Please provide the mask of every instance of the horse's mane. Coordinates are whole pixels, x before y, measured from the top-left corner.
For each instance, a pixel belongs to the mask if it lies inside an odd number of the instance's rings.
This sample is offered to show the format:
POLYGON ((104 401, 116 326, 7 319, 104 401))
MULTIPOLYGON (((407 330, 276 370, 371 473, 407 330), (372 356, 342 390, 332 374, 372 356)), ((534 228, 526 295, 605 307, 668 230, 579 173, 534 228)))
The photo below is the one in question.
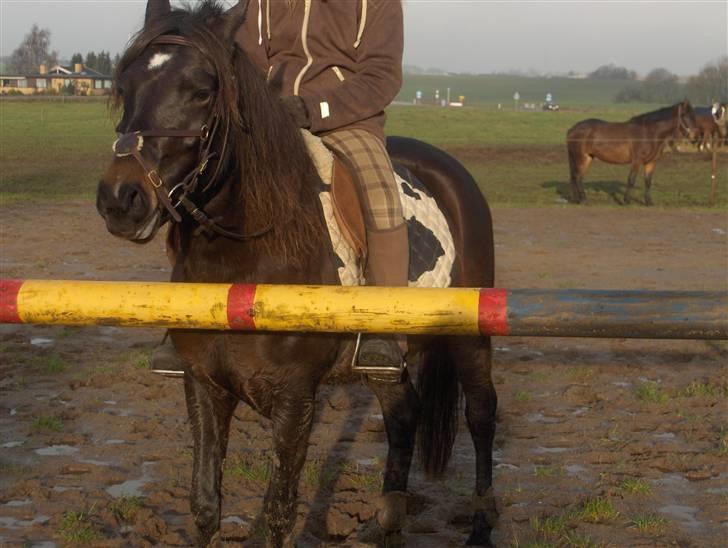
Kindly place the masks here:
MULTIPOLYGON (((288 263, 299 266, 320 246, 325 234, 325 227, 319 213, 317 175, 299 131, 277 96, 272 93, 260 72, 236 45, 224 44, 211 25, 223 15, 224 7, 215 0, 205 0, 190 7, 175 9, 147 24, 134 38, 118 64, 114 81, 161 34, 183 35, 214 64, 218 78, 218 93, 215 105, 223 128, 226 118, 230 120, 229 151, 224 173, 235 174, 242 230, 250 233, 272 224, 274 230, 263 237, 250 241, 250 245, 257 246, 288 263)), ((118 106, 122 102, 115 88, 112 101, 118 106)))
POLYGON ((674 117, 680 103, 676 103, 676 104, 638 115, 630 118, 629 122, 646 123, 654 123, 670 119, 674 117))

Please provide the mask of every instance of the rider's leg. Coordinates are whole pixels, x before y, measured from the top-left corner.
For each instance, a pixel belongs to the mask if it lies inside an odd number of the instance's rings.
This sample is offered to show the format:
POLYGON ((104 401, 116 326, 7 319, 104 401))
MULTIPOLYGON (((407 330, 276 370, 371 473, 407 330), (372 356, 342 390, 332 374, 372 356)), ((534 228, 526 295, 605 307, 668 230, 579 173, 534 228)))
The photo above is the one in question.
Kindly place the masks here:
MULTIPOLYGON (((335 150, 349 166, 359 187, 367 233, 368 254, 365 277, 368 284, 382 286, 406 286, 408 282, 409 250, 406 225, 404 221, 398 189, 391 164, 383 142, 373 134, 363 129, 342 129, 323 137, 325 144, 335 150)), ((358 361, 360 365, 387 368, 399 371, 406 348, 406 336, 370 336, 362 338, 358 361)))

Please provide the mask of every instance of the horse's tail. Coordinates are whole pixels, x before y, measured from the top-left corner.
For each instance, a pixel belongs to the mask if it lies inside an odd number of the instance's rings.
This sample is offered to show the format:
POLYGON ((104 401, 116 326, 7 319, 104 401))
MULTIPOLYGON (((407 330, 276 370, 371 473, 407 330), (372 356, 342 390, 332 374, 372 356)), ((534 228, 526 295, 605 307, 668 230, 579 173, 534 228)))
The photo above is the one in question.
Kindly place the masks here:
POLYGON ((574 181, 577 175, 577 157, 581 155, 581 151, 580 148, 582 140, 582 128, 579 127, 580 123, 577 123, 568 130, 566 136, 566 142, 570 173, 570 180, 574 181))
POLYGON ((417 382, 421 405, 418 432, 418 454, 421 465, 429 477, 437 477, 442 475, 449 461, 458 428, 459 406, 459 389, 455 367, 448 358, 446 342, 439 338, 434 340, 424 354, 424 361, 419 373, 417 382))
POLYGON ((566 152, 569 157, 569 172, 570 180, 573 181, 576 177, 576 154, 574 138, 574 128, 572 127, 566 133, 566 152))

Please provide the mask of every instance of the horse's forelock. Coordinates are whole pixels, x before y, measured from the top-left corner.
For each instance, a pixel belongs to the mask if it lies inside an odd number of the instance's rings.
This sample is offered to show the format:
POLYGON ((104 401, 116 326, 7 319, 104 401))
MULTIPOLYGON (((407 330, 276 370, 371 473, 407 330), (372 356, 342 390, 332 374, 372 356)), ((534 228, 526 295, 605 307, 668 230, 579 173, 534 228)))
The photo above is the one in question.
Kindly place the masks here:
POLYGON ((230 48, 225 46, 221 41, 216 30, 217 25, 222 23, 224 7, 215 0, 205 0, 191 7, 176 9, 147 23, 133 38, 115 69, 111 100, 112 107, 118 109, 121 105, 121 98, 118 87, 119 78, 129 67, 150 45, 158 37, 164 35, 180 35, 188 39, 194 48, 200 52, 213 64, 218 81, 218 100, 215 104, 219 114, 227 116, 234 125, 242 126, 242 121, 237 105, 238 92, 235 77, 229 72, 230 58, 230 48))

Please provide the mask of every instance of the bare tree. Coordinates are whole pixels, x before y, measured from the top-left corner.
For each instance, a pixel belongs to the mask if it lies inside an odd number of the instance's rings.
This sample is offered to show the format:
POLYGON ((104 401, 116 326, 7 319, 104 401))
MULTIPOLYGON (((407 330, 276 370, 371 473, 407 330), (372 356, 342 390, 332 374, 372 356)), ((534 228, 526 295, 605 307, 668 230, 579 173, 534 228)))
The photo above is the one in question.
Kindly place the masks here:
POLYGON ((50 45, 50 31, 47 29, 40 29, 37 24, 34 24, 19 46, 12 53, 10 62, 12 69, 19 73, 27 73, 37 71, 41 63, 52 65, 57 63, 58 51, 49 51, 50 45))
POLYGON ((690 78, 687 85, 687 90, 689 98, 696 104, 709 104, 715 101, 728 102, 728 56, 723 56, 717 62, 706 64, 700 73, 690 78))
POLYGON ((676 75, 664 68, 655 68, 647 75, 642 83, 643 95, 643 100, 660 103, 670 103, 675 102, 682 98, 683 90, 676 75))

